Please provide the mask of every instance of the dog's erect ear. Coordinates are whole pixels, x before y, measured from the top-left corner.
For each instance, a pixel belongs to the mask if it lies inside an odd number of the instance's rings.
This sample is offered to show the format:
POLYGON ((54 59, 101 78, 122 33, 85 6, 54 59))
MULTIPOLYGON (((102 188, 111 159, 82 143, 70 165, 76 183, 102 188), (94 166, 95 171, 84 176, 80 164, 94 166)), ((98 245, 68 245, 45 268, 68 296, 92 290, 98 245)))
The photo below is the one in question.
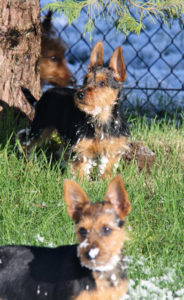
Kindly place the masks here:
POLYGON ((50 34, 51 32, 52 26, 51 22, 53 13, 51 10, 48 10, 47 14, 45 16, 43 21, 41 25, 42 25, 42 33, 50 34))
POLYGON ((124 82, 126 78, 126 71, 123 56, 121 47, 118 47, 114 52, 110 60, 109 65, 110 68, 113 69, 114 73, 114 76, 117 81, 119 81, 124 82))
POLYGON ((130 204, 128 197, 128 195, 124 187, 122 180, 120 176, 116 176, 108 185, 105 197, 105 201, 110 202, 113 206, 117 214, 120 218, 121 219, 128 215, 129 212, 131 207, 130 204))
POLYGON ((76 221, 77 221, 81 209, 84 204, 89 202, 87 196, 80 186, 75 182, 71 180, 66 179, 64 182, 64 199, 66 203, 67 207, 67 211, 70 217, 76 221))
POLYGON ((88 70, 89 69, 93 67, 95 67, 99 65, 103 65, 103 57, 104 53, 103 44, 100 40, 99 42, 97 42, 93 49, 92 49, 90 57, 90 62, 88 66, 88 70))

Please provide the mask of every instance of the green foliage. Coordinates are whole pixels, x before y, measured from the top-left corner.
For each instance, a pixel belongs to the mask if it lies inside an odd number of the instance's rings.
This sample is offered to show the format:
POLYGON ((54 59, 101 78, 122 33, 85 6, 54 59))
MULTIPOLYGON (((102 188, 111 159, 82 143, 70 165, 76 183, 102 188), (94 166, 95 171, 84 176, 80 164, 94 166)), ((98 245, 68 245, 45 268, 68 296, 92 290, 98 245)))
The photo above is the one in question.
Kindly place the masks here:
POLYGON ((137 1, 125 0, 113 0, 109 1, 99 0, 86 0, 82 1, 72 0, 63 0, 61 1, 57 1, 53 3, 50 3, 44 6, 43 9, 48 9, 62 13, 67 17, 69 24, 78 18, 82 9, 86 7, 87 14, 89 18, 88 23, 84 26, 86 31, 90 32, 94 29, 94 25, 96 22, 98 16, 103 17, 110 22, 115 22, 117 30, 119 30, 127 34, 130 32, 134 32, 138 35, 143 28, 144 30, 144 25, 143 21, 145 17, 148 17, 151 22, 155 22, 155 18, 163 20, 166 24, 171 24, 172 20, 178 18, 181 24, 183 22, 184 8, 184 0, 153 0, 147 1, 141 0, 137 1), (106 14, 104 13, 104 9, 106 9, 106 14), (132 16, 132 10, 135 13, 132 16))

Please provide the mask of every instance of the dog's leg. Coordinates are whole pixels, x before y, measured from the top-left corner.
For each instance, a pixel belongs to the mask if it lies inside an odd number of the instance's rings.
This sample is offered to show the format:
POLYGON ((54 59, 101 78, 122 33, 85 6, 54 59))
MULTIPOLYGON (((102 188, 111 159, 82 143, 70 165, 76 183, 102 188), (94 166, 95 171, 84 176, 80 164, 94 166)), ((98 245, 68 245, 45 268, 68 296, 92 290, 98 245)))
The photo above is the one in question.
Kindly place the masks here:
POLYGON ((81 178, 85 177, 85 176, 89 177, 92 167, 96 166, 95 165, 95 158, 97 154, 97 147, 95 141, 92 139, 87 139, 87 138, 82 140, 72 148, 72 151, 75 153, 74 160, 71 164, 71 168, 72 172, 76 174, 81 178))
POLYGON ((29 129, 24 129, 20 131, 17 133, 17 137, 20 143, 20 152, 22 152, 22 151, 28 156, 29 156, 34 146, 38 146, 39 147, 45 142, 49 139, 53 131, 53 128, 47 128, 43 130, 40 129, 39 131, 39 135, 38 133, 34 135, 33 132, 29 129))
POLYGON ((94 162, 93 157, 89 158, 89 157, 84 156, 79 159, 78 159, 71 164, 71 171, 79 176, 79 178, 89 177, 92 167, 96 166, 95 165, 95 160, 94 162))
POLYGON ((108 155, 106 156, 102 156, 100 161, 99 170, 99 175, 103 178, 112 177, 113 173, 114 172, 115 172, 118 166, 118 164, 121 158, 121 155, 116 155, 112 156, 108 155))

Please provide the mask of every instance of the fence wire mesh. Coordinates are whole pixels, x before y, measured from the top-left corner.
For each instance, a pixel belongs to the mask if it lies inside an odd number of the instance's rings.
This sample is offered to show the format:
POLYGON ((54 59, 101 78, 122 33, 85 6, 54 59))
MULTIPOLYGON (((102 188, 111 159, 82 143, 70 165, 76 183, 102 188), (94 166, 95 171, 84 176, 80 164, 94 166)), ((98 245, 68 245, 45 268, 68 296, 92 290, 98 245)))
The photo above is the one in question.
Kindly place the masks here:
POLYGON ((182 112, 184 108, 184 25, 179 24, 179 21, 175 20, 170 28, 160 21, 153 18, 154 24, 150 23, 149 19, 145 19, 146 29, 138 36, 133 33, 126 36, 122 33, 116 31, 116 19, 111 20, 104 18, 105 14, 105 10, 101 11, 94 19, 94 30, 91 35, 83 31, 88 18, 86 9, 83 9, 78 20, 74 22, 69 26, 64 16, 55 13, 53 17, 53 22, 59 37, 68 45, 66 56, 69 65, 78 81, 78 85, 82 84, 82 79, 87 69, 91 50, 96 42, 100 40, 104 42, 104 61, 107 62, 115 49, 119 46, 122 45, 127 74, 127 79, 122 90, 122 99, 124 109, 128 109, 140 114, 146 113, 153 116, 156 114, 161 115, 166 112, 171 113, 178 111, 182 112))

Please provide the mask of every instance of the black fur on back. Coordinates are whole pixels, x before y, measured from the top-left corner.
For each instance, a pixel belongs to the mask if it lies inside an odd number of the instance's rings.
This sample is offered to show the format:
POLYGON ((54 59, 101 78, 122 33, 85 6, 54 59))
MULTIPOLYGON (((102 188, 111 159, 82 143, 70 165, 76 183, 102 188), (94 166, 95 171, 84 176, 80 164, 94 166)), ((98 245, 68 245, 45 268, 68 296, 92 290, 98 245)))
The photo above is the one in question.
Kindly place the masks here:
POLYGON ((90 290, 95 289, 95 282, 92 276, 92 272, 88 269, 84 267, 81 267, 80 262, 77 256, 77 245, 73 245, 71 246, 63 246, 56 248, 33 247, 29 246, 4 246, 0 247, 0 298, 8 300, 34 300, 38 299, 40 300, 44 299, 51 300, 70 300, 73 295, 77 296, 81 291, 86 289, 90 290))
MULTIPOLYGON (((69 141, 72 146, 81 138, 94 138, 95 134, 95 128, 96 124, 91 117, 77 107, 74 102, 74 95, 76 91, 75 89, 65 88, 53 88, 46 91, 42 96, 39 101, 36 102, 35 109, 35 116, 31 126, 29 137, 30 138, 40 135, 43 130, 50 127, 57 129, 61 136, 68 143, 69 141)), ((128 126, 123 115, 121 107, 121 103, 118 102, 114 107, 113 111, 112 120, 109 124, 103 124, 101 129, 107 138, 112 137, 128 136, 129 134, 128 126)), ((29 102, 30 94, 26 93, 23 93, 29 102)))

